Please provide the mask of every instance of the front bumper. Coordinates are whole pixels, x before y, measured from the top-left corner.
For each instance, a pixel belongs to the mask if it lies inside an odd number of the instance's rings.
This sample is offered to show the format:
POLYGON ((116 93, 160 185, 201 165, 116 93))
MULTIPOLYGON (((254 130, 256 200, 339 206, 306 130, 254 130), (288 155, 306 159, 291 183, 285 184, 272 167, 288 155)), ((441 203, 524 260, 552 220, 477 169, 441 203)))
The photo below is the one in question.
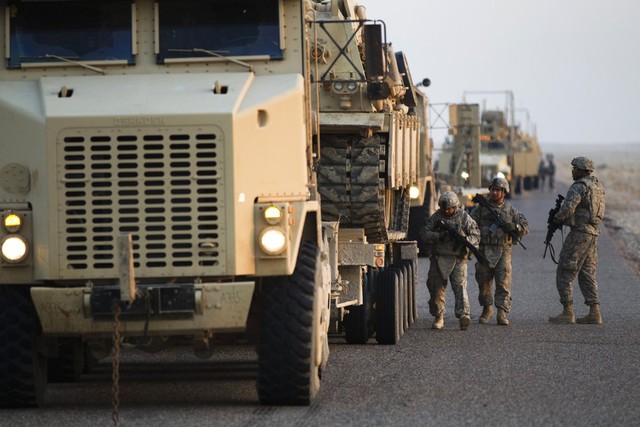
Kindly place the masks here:
MULTIPOLYGON (((255 286, 255 282, 236 282, 232 283, 203 283, 175 286, 140 286, 136 302, 129 308, 124 308, 120 317, 120 332, 129 335, 180 335, 201 334, 211 332, 237 332, 245 330, 249 310, 255 286), (142 297, 146 302, 137 299, 142 297)), ((110 301, 116 301, 120 294, 111 288, 90 287, 74 288, 57 288, 33 287, 31 294, 45 335, 65 336, 70 335, 81 335, 85 337, 109 336, 113 334, 114 317, 109 315, 110 301)))

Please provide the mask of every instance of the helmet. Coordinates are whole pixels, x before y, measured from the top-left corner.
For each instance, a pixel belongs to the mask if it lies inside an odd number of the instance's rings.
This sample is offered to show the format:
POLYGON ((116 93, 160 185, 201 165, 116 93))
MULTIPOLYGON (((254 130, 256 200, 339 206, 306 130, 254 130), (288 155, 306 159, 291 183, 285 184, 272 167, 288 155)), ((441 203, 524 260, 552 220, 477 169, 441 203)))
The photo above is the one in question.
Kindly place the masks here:
POLYGON ((509 185, 508 181, 504 178, 500 177, 494 177, 491 182, 489 186, 489 191, 492 187, 496 187, 501 188, 507 193, 509 193, 509 185))
POLYGON ((571 161, 571 165, 577 168, 578 169, 590 172, 593 172, 594 168, 594 162, 588 158, 586 157, 576 157, 571 161))
POLYGON ((444 209, 453 207, 458 208, 459 206, 459 200, 456 194, 451 191, 447 191, 440 196, 438 203, 439 207, 444 209))

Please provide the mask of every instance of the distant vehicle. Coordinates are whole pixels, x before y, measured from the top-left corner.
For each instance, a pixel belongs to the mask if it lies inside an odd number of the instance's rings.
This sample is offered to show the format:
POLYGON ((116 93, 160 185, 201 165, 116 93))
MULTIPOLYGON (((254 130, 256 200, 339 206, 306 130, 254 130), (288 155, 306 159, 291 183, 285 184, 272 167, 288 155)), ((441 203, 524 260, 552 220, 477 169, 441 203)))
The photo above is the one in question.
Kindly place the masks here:
POLYGON ((438 172, 443 178, 443 182, 457 189, 469 206, 471 196, 479 189, 485 190, 494 176, 502 176, 509 181, 513 192, 517 194, 524 190, 530 190, 538 186, 539 162, 542 153, 536 137, 526 133, 516 126, 508 123, 504 112, 499 110, 488 110, 480 111, 478 104, 451 104, 449 112, 451 137, 444 144, 438 160, 438 172))
POLYGON ((539 163, 542 152, 535 135, 530 135, 514 124, 507 123, 504 111, 492 110, 482 111, 481 120, 481 141, 482 145, 481 152, 485 152, 485 159, 481 161, 484 167, 483 176, 483 183, 488 185, 492 177, 501 174, 507 178, 514 193, 518 194, 524 190, 531 190, 536 187, 539 180, 539 163))

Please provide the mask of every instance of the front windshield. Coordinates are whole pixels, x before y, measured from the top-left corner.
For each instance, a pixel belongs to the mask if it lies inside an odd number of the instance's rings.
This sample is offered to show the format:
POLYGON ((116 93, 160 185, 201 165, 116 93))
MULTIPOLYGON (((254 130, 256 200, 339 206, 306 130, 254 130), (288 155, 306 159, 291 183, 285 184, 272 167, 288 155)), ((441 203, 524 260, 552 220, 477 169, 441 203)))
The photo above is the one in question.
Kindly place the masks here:
POLYGON ((159 48, 158 62, 163 63, 166 59, 177 58, 212 57, 212 55, 205 52, 193 50, 203 49, 222 56, 268 56, 272 58, 283 58, 280 47, 279 26, 279 0, 158 0, 159 14, 159 48))
POLYGON ((487 143, 487 149, 490 150, 504 150, 506 149, 505 145, 502 141, 496 140, 492 140, 487 143))
POLYGON ((100 0, 89 2, 67 1, 41 1, 19 2, 10 4, 10 49, 9 68, 19 68, 23 63, 42 62, 60 62, 54 56, 62 57, 70 60, 81 61, 125 60, 129 63, 133 63, 132 46, 131 0, 100 0))

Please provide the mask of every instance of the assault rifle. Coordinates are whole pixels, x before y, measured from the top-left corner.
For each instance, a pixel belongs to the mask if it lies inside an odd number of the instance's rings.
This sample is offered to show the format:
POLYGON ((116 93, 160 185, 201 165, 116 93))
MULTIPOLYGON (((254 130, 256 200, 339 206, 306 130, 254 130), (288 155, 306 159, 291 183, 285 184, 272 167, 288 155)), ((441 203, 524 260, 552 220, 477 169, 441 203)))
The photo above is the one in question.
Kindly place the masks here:
MULTIPOLYGON (((473 202, 481 205, 488 209, 494 219, 496 225, 502 228, 502 227, 507 221, 500 215, 483 195, 476 193, 472 200, 473 202)), ((517 233, 513 230, 508 232, 512 239, 526 250, 526 248, 519 239, 517 233)))
POLYGON ((450 236, 459 244, 463 245, 471 251, 479 262, 483 264, 489 264, 489 262, 485 256, 471 243, 463 236, 457 232, 454 228, 446 224, 442 219, 435 223, 435 228, 440 229, 447 231, 450 236))
POLYGON ((549 248, 550 255, 554 263, 558 264, 555 258, 555 251, 551 243, 554 234, 561 226, 554 223, 554 218, 557 213, 560 209, 564 198, 563 196, 559 194, 555 202, 554 208, 550 209, 548 216, 547 223, 547 232, 544 243, 545 245, 545 250, 543 256, 543 260, 546 256, 547 251, 549 248))

